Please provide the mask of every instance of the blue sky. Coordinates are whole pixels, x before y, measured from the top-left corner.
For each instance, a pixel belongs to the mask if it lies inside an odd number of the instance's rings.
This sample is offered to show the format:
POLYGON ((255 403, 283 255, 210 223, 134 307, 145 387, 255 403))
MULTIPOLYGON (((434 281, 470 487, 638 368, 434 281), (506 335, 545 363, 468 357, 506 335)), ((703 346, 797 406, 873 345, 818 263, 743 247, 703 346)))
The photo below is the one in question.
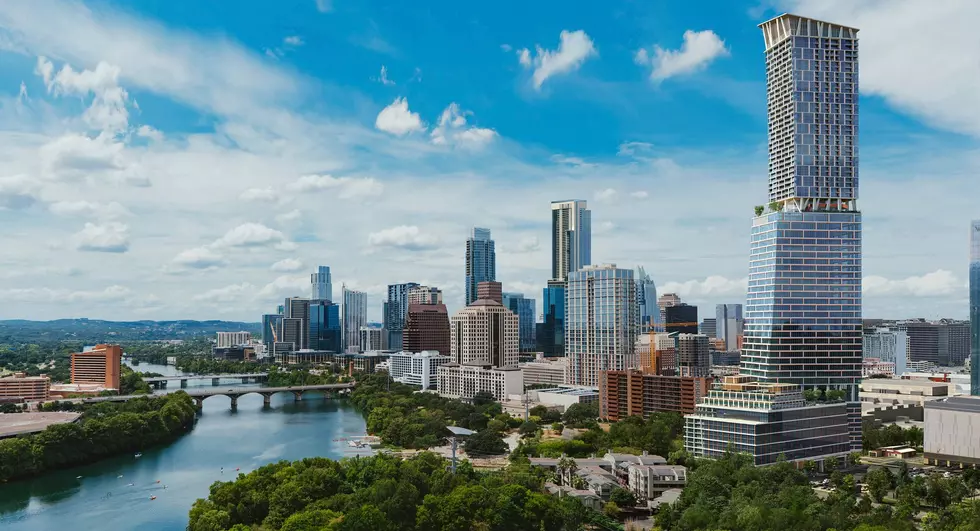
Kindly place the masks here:
POLYGON ((370 318, 378 318, 385 284, 410 280, 441 286, 452 308, 463 298, 463 241, 472 225, 491 227, 499 249, 498 274, 507 289, 538 298, 549 273, 548 201, 573 197, 589 200, 595 222, 593 261, 645 266, 661 288, 703 305, 744 300, 751 209, 764 201, 767 176, 764 49, 757 24, 785 10, 861 28, 861 208, 865 215, 865 317, 965 317, 968 220, 979 217, 980 39, 969 23, 980 15, 973 1, 951 0, 936 8, 923 0, 779 0, 740 2, 537 2, 473 5, 455 2, 407 3, 323 0, 215 2, 42 0, 0 5, 0 227, 0 302, 0 318, 255 318, 285 296, 306 294, 309 274, 318 263, 333 267, 334 282, 369 292, 370 318))

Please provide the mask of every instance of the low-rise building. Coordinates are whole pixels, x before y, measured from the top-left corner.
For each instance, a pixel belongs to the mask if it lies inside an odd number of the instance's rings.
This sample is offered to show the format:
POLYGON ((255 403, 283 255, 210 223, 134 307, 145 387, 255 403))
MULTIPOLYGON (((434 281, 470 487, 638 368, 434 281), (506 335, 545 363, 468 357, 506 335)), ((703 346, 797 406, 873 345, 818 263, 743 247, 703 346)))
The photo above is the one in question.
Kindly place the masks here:
POLYGON ((534 361, 521 363, 518 365, 522 371, 525 384, 529 385, 538 384, 560 385, 564 384, 565 374, 567 367, 567 358, 545 358, 542 354, 538 354, 534 361))
POLYGON ((936 465, 957 466, 980 466, 980 397, 966 396, 959 396, 940 400, 929 401, 924 404, 924 457, 927 462, 936 465))
POLYGON ((640 416, 647 417, 654 412, 663 411, 672 411, 684 414, 689 414, 694 412, 699 399, 707 394, 712 380, 711 378, 684 376, 664 376, 656 374, 647 374, 637 370, 604 371, 599 374, 599 406, 601 418, 616 421, 631 416, 640 416))
POLYGON ((883 378, 868 378, 861 382, 859 397, 862 404, 862 409, 866 410, 881 406, 921 406, 928 401, 940 399, 949 396, 949 389, 946 383, 923 380, 914 380, 883 378))
POLYGON ((495 400, 500 401, 506 400, 509 395, 518 395, 524 393, 524 387, 521 370, 517 366, 501 367, 496 367, 489 363, 477 361, 462 364, 454 363, 445 363, 438 367, 438 380, 437 389, 440 395, 451 398, 464 399, 472 399, 477 393, 486 392, 493 396, 495 400))
POLYGON ((558 406, 565 409, 574 404, 579 403, 598 403, 599 397, 597 388, 578 386, 559 386, 559 387, 529 391, 532 400, 543 405, 550 406, 558 406))
POLYGON ((406 384, 419 386, 423 389, 429 389, 437 384, 438 367, 450 361, 450 357, 434 351, 424 351, 416 353, 401 351, 390 355, 389 362, 389 373, 395 381, 406 384))
POLYGON ((658 498, 666 491, 672 489, 683 489, 686 484, 687 476, 687 470, 684 466, 672 465, 644 465, 630 464, 628 468, 628 484, 629 488, 639 500, 652 500, 658 498))
POLYGON ((874 376, 886 376, 890 378, 896 376, 896 365, 894 362, 884 361, 878 358, 863 358, 862 363, 862 377, 867 378, 874 376))
POLYGON ((847 406, 843 401, 807 403, 799 386, 791 384, 761 383, 751 376, 726 376, 699 402, 694 413, 685 417, 685 450, 697 457, 719 458, 730 449, 752 455, 755 466, 776 463, 782 457, 790 461, 812 460, 819 462, 830 456, 846 456, 850 449, 848 429, 847 406))
POLYGON ((49 378, 45 375, 33 377, 28 376, 24 373, 16 373, 12 376, 0 378, 0 402, 7 401, 19 402, 28 401, 45 401, 49 399, 51 383, 49 378))

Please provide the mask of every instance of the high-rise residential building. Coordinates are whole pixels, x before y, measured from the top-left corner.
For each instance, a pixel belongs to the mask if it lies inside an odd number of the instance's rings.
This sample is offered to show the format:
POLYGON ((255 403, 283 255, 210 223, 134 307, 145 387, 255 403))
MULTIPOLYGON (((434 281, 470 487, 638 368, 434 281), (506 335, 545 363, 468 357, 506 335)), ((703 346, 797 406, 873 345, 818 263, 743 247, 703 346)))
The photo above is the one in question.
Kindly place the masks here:
POLYGON ((360 328, 360 345, 363 351, 367 352, 387 349, 387 336, 384 329, 379 325, 368 325, 360 328))
POLYGON ((527 298, 521 293, 502 293, 502 302, 505 307, 518 316, 519 322, 519 343, 521 352, 530 352, 535 350, 536 344, 535 300, 527 298))
POLYGON ((477 289, 477 299, 484 299, 493 300, 503 304, 503 298, 502 285, 500 282, 492 281, 483 281, 478 284, 477 289))
POLYGON ((664 322, 665 331, 669 333, 675 332, 689 334, 696 334, 699 332, 698 317, 698 307, 684 303, 678 303, 664 308, 665 319, 664 322))
POLYGON ((969 278, 971 337, 970 369, 971 373, 971 395, 980 396, 980 220, 974 220, 971 225, 971 245, 969 278))
POLYGON ((701 322, 699 329, 699 333, 705 335, 711 339, 716 339, 717 329, 717 323, 716 318, 704 318, 701 322))
POLYGON ((298 297, 290 297, 285 300, 284 309, 284 313, 282 321, 282 336, 279 341, 287 343, 293 343, 295 350, 303 350, 309 348, 309 329, 310 307, 310 299, 298 297))
POLYGON ((599 396, 600 417, 612 421, 622 420, 630 416, 638 416, 647 417, 654 412, 671 411, 683 414, 694 413, 698 399, 707 395, 712 378, 700 377, 667 376, 656 374, 647 374, 637 370, 601 371, 599 381, 599 396))
POLYGON ((885 327, 881 327, 874 329, 865 329, 863 335, 863 360, 871 359, 886 363, 894 364, 893 375, 900 376, 907 372, 907 352, 909 340, 906 332, 901 330, 895 330, 885 327))
POLYGON ((594 266, 590 265, 568 273, 565 328, 565 346, 568 357, 568 375, 566 383, 574 385, 597 386, 600 371, 623 370, 637 366, 636 344, 639 333, 639 307, 636 301, 636 283, 631 269, 620 269, 613 264, 594 266))
POLYGON ((343 304, 341 309, 342 321, 342 342, 345 352, 360 352, 360 329, 367 324, 367 293, 348 289, 342 284, 342 298, 343 304))
POLYGON ((342 337, 342 328, 339 305, 329 300, 311 300, 310 305, 308 331, 309 336, 308 345, 311 350, 339 352, 343 352, 342 337))
POLYGON ((542 304, 543 318, 539 328, 536 332, 538 348, 547 357, 558 357, 565 356, 564 339, 565 305, 566 282, 557 280, 550 280, 542 293, 542 304))
MULTIPOLYGON (((681 298, 675 293, 666 293, 657 298, 657 305, 660 316, 660 323, 666 323, 666 308, 676 305, 681 304, 681 298)), ((657 331, 666 331, 665 329, 657 331)))
POLYGON ((451 353, 451 339, 450 324, 448 312, 444 304, 409 304, 403 335, 403 351, 415 353, 425 351, 432 351, 448 357, 451 353))
POLYGON ((384 318, 384 327, 388 332, 388 348, 394 350, 402 350, 403 331, 408 305, 408 293, 410 289, 419 286, 419 283, 410 282, 408 283, 394 284, 388 285, 387 292, 387 301, 383 304, 384 318))
POLYGON ((708 336, 703 334, 682 334, 671 334, 675 340, 675 359, 677 375, 693 377, 710 377, 710 348, 708 336))
POLYGON ((552 218, 552 280, 566 280, 570 272, 578 270, 587 265, 591 264, 591 212, 588 208, 586 200, 565 200, 551 202, 552 218))
POLYGON ((495 251, 494 242, 491 238, 491 230, 484 228, 473 228, 470 237, 466 243, 465 275, 466 295, 466 304, 468 305, 479 298, 478 293, 478 284, 486 281, 495 281, 496 277, 495 251))
POLYGON ((262 342, 267 348, 271 348, 272 344, 276 341, 281 334, 282 328, 282 324, 283 314, 264 314, 262 317, 262 342))
POLYGON ((636 271, 637 293, 637 299, 639 308, 640 328, 640 333, 659 332, 663 331, 661 315, 657 302, 658 300, 656 287, 654 282, 646 272, 642 266, 638 266, 636 271))
POLYGON ((444 303, 442 291, 438 287, 422 286, 416 286, 409 288, 407 295, 408 305, 417 304, 442 304, 444 303))
POLYGON ((859 184, 857 150, 858 112, 858 29, 786 14, 761 24, 766 50, 769 132, 769 205, 757 207, 751 234, 750 268, 740 373, 757 377, 763 382, 801 385, 803 390, 818 388, 845 392, 851 447, 861 449, 861 413, 858 392, 862 362, 862 288, 861 215, 857 204, 859 184))
POLYGON ((243 331, 241 332, 216 332, 216 344, 217 348, 226 348, 234 346, 250 344, 251 339, 251 333, 243 331))
POLYGON ((466 364, 472 362, 488 363, 496 367, 517 366, 519 359, 519 323, 518 316, 496 301, 488 299, 479 299, 451 316, 451 353, 452 361, 458 364, 466 364))
POLYGON ((122 348, 118 345, 99 344, 88 350, 78 353, 71 353, 71 384, 94 384, 102 386, 108 389, 120 389, 122 348))
POLYGON ((326 300, 333 301, 331 274, 329 266, 318 266, 317 271, 311 275, 311 300, 326 300))
POLYGON ((906 332, 909 341, 908 348, 909 361, 934 363, 940 366, 950 367, 963 366, 971 351, 970 322, 947 319, 942 319, 938 321, 928 321, 921 319, 902 321, 896 324, 895 329, 906 332))
POLYGON ((728 351, 734 351, 738 350, 739 338, 744 332, 743 304, 720 304, 716 306, 716 329, 717 333, 714 337, 723 340, 728 351))

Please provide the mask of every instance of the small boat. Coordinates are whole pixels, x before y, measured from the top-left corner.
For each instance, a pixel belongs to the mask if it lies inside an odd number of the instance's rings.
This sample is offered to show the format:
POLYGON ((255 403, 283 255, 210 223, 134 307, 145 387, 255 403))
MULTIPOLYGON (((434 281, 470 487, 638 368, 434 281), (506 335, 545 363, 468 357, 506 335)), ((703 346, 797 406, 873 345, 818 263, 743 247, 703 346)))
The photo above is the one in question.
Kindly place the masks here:
POLYGON ((235 471, 236 469, 236 471, 240 471, 240 468, 236 467, 235 471))
POLYGON ((77 478, 75 479, 81 479, 84 477, 80 475, 75 477, 77 478))
POLYGON ((134 486, 134 483, 129 483, 127 486, 131 487, 134 486))
POLYGON ((123 478, 123 475, 121 474, 116 477, 118 478, 123 478))
POLYGON ((160 480, 156 480, 155 483, 158 484, 162 482, 160 480))
POLYGON ((134 456, 134 458, 138 458, 142 457, 143 454, 141 453, 136 453, 134 456))
POLYGON ((150 496, 150 500, 155 500, 157 497, 155 495, 151 495, 153 496, 150 496))

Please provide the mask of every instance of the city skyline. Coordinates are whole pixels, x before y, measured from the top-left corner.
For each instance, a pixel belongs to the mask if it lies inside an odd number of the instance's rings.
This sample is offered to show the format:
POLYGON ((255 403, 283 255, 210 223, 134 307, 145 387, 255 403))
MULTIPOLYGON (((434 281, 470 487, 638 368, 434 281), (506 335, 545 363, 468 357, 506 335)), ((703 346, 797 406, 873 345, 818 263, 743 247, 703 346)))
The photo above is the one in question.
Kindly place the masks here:
POLYGON ((7 252, 0 265, 0 318, 90 317, 121 320, 183 318, 254 319, 287 296, 309 294, 309 276, 317 264, 329 264, 334 278, 368 294, 369 320, 379 320, 386 285, 410 280, 443 288, 451 312, 462 306, 458 237, 474 225, 491 228, 498 245, 498 278, 505 288, 537 299, 550 274, 549 220, 541 215, 544 204, 570 196, 587 200, 593 215, 593 262, 645 265, 653 274, 659 292, 675 291, 698 307, 744 302, 748 238, 740 221, 763 194, 766 162, 760 134, 765 125, 756 24, 784 10, 862 28, 862 129, 863 209, 880 213, 865 220, 864 305, 865 317, 968 317, 968 257, 962 227, 978 215, 969 199, 977 195, 977 111, 965 95, 977 93, 976 79, 955 74, 977 57, 967 43, 973 7, 959 4, 928 12, 954 22, 941 40, 928 31, 898 38, 892 28, 914 26, 922 14, 895 6, 780 0, 764 7, 723 3, 701 11, 682 6, 624 6, 626 16, 612 18, 610 6, 583 6, 547 27, 508 26, 489 13, 449 15, 442 22, 480 25, 481 31, 413 38, 400 22, 416 19, 400 7, 372 18, 378 26, 346 25, 364 6, 323 14, 298 7, 287 31, 263 26, 252 17, 218 20, 211 14, 167 6, 149 11, 110 0, 86 11, 78 2, 52 1, 32 12, 19 5, 0 5, 0 27, 10 39, 0 52, 9 64, 0 75, 0 134, 4 135, 5 170, 0 176, 0 223, 13 229, 0 236, 7 252), (578 53, 567 69, 544 70, 536 46, 551 53, 578 53), (949 46, 965 50, 960 67, 944 67, 931 60, 949 46), (914 83, 890 71, 896 60, 919 70, 914 83), (125 52, 102 35, 134 35, 125 52), (664 57, 699 57, 694 63, 659 63, 664 57), (165 76, 148 64, 170 64, 178 75, 165 76), (898 241, 929 241, 931 246, 897 246, 898 241), (79 84, 82 72, 99 84, 79 84), (52 23, 74 29, 50 33, 52 23), (655 31, 643 20, 664 20, 655 31), (596 125, 583 136, 580 121, 596 125), (527 65, 516 52, 529 49, 527 65), (160 44, 183 41, 180 50, 160 44))

